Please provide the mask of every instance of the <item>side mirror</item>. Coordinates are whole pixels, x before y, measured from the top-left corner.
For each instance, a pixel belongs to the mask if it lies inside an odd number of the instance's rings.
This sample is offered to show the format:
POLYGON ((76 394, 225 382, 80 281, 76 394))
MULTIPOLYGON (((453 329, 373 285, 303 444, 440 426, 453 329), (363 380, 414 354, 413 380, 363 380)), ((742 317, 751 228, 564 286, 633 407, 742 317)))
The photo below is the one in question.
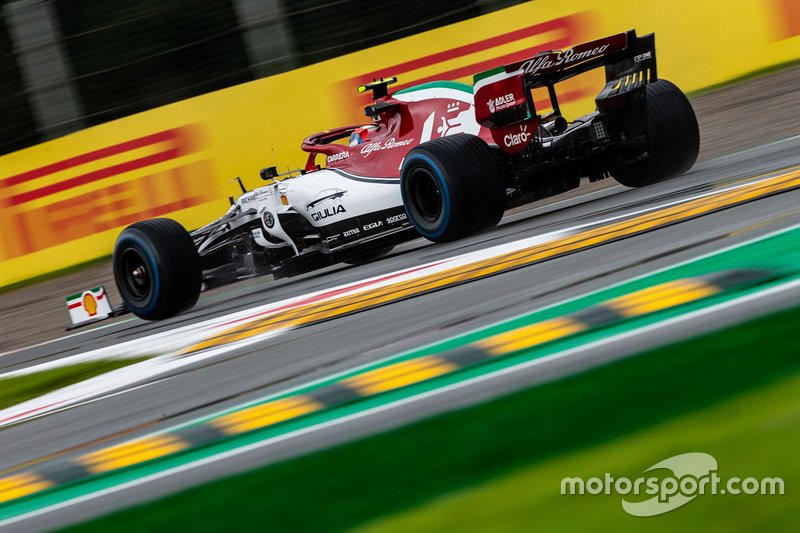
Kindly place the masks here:
POLYGON ((240 177, 237 177, 229 181, 229 183, 233 183, 234 181, 238 182, 239 185, 242 193, 243 194, 248 192, 243 184, 240 177))
POLYGON ((271 180, 278 176, 278 174, 276 166, 271 166, 273 167, 268 167, 261 169, 260 174, 261 179, 266 181, 271 180))

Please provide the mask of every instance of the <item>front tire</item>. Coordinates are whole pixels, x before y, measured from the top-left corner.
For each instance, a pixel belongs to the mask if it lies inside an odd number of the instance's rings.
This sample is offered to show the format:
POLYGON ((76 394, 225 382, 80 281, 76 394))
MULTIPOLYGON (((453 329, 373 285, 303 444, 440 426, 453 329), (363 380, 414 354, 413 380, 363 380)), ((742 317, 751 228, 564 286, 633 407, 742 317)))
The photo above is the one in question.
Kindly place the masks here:
POLYGON ((458 134, 426 142, 411 150, 404 159, 401 171, 401 190, 404 207, 410 221, 422 236, 434 242, 446 242, 453 241, 496 226, 502 217, 505 207, 505 183, 498 164, 488 145, 476 135, 458 134))
POLYGON ((175 220, 159 218, 135 223, 123 230, 115 244, 112 265, 115 280, 122 298, 130 311, 141 318, 148 320, 160 320, 176 315, 194 306, 199 296, 202 282, 202 273, 199 254, 188 232, 175 220))
POLYGON ((631 187, 640 187, 681 175, 690 169, 696 161, 699 151, 699 129, 697 119, 689 101, 679 88, 667 80, 660 79, 646 86, 647 149, 649 157, 617 169, 611 173, 619 183, 631 187))

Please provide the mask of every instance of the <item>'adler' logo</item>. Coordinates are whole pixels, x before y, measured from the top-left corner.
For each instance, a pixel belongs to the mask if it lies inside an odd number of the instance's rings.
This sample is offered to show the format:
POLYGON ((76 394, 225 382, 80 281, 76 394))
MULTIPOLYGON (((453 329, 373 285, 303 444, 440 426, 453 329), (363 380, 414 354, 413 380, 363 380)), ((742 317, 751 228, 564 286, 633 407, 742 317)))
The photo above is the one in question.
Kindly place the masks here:
POLYGON ((511 107, 515 103, 515 99, 513 93, 508 94, 494 98, 490 98, 487 103, 490 113, 494 113, 495 111, 499 111, 511 107))

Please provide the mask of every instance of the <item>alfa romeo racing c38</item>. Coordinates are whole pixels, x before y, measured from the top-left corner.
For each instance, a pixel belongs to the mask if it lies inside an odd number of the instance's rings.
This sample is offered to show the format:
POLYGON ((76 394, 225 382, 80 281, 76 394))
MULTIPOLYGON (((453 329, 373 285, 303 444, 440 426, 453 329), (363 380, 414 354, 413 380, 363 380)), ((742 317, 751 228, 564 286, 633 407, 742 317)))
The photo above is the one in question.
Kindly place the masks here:
POLYGON ((640 187, 685 173, 695 162, 699 148, 699 133, 696 117, 686 97, 675 85, 657 76, 654 35, 639 36, 632 30, 566 49, 542 52, 529 59, 475 75, 473 86, 455 82, 428 83, 391 93, 389 88, 396 78, 381 79, 358 88, 360 92, 372 91, 372 103, 363 110, 371 123, 342 127, 310 135, 301 144, 308 157, 302 169, 279 175, 274 167, 261 170, 265 185, 250 191, 244 190, 222 217, 190 233, 172 219, 153 219, 135 223, 124 230, 116 242, 113 259, 114 276, 127 309, 144 319, 164 319, 194 306, 202 289, 257 275, 289 276, 338 262, 359 263, 386 255, 396 243, 421 236, 436 242, 452 241, 496 227, 508 205, 544 198, 578 187, 583 177, 595 180, 612 177, 626 186, 640 187), (605 83, 595 98, 595 111, 570 121, 561 114, 556 89, 558 83, 601 66, 605 71, 605 83), (535 88, 548 91, 547 114, 539 114, 532 94, 535 88))

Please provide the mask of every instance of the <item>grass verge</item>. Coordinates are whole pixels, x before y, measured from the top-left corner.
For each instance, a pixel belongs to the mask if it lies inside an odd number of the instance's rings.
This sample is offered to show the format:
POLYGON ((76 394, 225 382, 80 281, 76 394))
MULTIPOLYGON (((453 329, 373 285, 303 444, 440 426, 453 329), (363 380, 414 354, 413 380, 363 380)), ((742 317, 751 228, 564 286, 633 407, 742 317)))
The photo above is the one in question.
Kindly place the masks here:
MULTIPOLYGON (((171 531, 176 523, 191 530, 244 529, 269 527, 274 530, 327 531, 351 528, 490 481, 582 450, 599 449, 617 439, 769 384, 800 372, 795 329, 800 316, 799 308, 648 353, 483 404, 430 419, 386 433, 198 487, 138 508, 123 511, 80 526, 80 531, 171 531)), ((636 464, 637 472, 664 457, 649 456, 636 464)), ((701 425, 693 429, 700 435, 707 430, 701 425)), ((559 475, 576 475, 567 470, 559 475)))
POLYGON ((0 379, 0 409, 8 407, 31 399, 52 391, 146 359, 147 358, 131 358, 133 359, 104 360, 81 363, 20 376, 0 379))
MULTIPOLYGON (((789 500, 800 481, 800 466, 796 460, 796 450, 800 448, 800 373, 774 383, 597 446, 568 453, 517 469, 481 484, 437 497, 432 501, 356 528, 357 533, 404 533, 409 531, 514 532, 533 527, 540 531, 643 531, 657 532, 688 531, 789 531, 796 524, 796 506, 789 500), (566 477, 603 478, 606 473, 630 479, 653 476, 657 471, 644 474, 644 470, 658 461, 678 454, 695 451, 711 453, 718 462, 721 479, 781 477, 789 491, 781 496, 701 495, 687 506, 666 514, 643 519, 627 515, 621 507, 622 495, 560 495, 561 480, 566 477)), ((625 495, 627 501, 641 501, 649 496, 625 495)))

